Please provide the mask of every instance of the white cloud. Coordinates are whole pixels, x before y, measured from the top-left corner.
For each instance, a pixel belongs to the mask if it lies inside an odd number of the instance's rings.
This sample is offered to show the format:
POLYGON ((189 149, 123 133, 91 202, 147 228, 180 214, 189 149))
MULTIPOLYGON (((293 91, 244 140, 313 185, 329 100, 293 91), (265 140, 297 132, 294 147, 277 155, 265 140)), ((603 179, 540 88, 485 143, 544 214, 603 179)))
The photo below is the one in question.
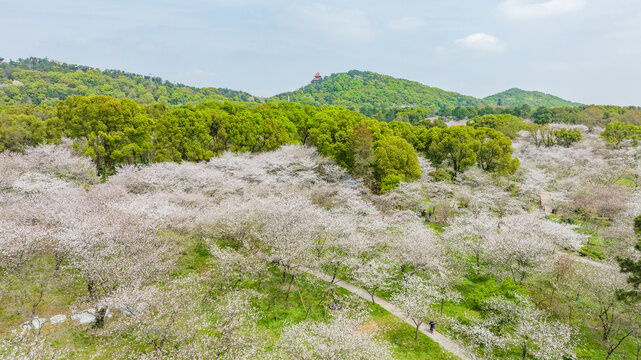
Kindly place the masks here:
POLYGON ((529 19, 549 17, 578 11, 584 8, 586 4, 586 0, 556 0, 538 1, 534 2, 529 0, 504 0, 497 8, 498 12, 504 16, 511 19, 529 19))
POLYGON ((389 28, 395 30, 413 31, 418 29, 422 27, 425 23, 421 20, 415 17, 404 17, 404 18, 392 20, 388 23, 389 28))
POLYGON ((294 8, 287 22, 289 22, 295 27, 304 30, 310 30, 316 33, 324 33, 331 36, 336 39, 345 40, 366 40, 371 38, 377 33, 363 12, 359 10, 341 9, 330 6, 320 3, 310 3, 303 6, 294 8))
POLYGON ((482 33, 475 33, 462 38, 455 41, 455 44, 461 47, 468 49, 482 52, 493 53, 499 53, 505 51, 507 47, 505 43, 494 36, 488 34, 482 33))

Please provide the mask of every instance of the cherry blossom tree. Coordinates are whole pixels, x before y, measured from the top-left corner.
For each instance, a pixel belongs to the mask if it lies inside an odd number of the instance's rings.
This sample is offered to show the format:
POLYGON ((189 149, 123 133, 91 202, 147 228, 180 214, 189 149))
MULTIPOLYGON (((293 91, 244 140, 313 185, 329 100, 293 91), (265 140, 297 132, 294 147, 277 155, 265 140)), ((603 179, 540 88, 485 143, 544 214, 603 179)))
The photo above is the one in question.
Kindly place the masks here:
POLYGON ((468 342, 473 350, 477 351, 482 349, 484 356, 488 358, 493 358, 495 349, 506 349, 512 346, 518 346, 521 350, 522 359, 526 359, 531 348, 536 349, 531 353, 536 359, 555 360, 560 360, 568 358, 574 358, 574 344, 570 327, 549 319, 543 311, 536 309, 530 301, 520 294, 512 301, 500 296, 489 298, 482 308, 483 314, 481 319, 473 319, 467 324, 454 323, 453 328, 458 333, 468 342))
POLYGON ((54 239, 59 249, 68 255, 68 266, 78 272, 85 282, 88 290, 88 300, 95 306, 96 326, 102 328, 109 305, 106 301, 116 290, 129 287, 134 288, 166 274, 175 260, 173 245, 169 240, 156 235, 152 230, 153 222, 148 221, 144 214, 140 213, 133 216, 124 214, 118 204, 122 194, 118 189, 104 188, 97 188, 90 191, 76 190, 63 194, 50 205, 55 211, 55 221, 59 224, 49 235, 54 239))
POLYGON ((366 327, 362 325, 368 318, 362 313, 347 313, 340 311, 328 322, 315 322, 307 321, 284 328, 278 344, 281 358, 288 358, 306 360, 337 359, 356 360, 383 359, 393 359, 389 345, 377 340, 375 328, 370 326, 366 327))
POLYGON ((508 324, 512 331, 510 340, 522 349, 522 358, 526 359, 529 347, 534 347, 538 350, 534 353, 535 358, 549 360, 561 360, 568 357, 575 358, 571 327, 549 319, 543 311, 536 309, 530 301, 521 295, 517 295, 515 302, 499 297, 492 298, 485 304, 485 311, 489 311, 497 324, 508 324))
POLYGON ((478 213, 473 216, 465 216, 457 217, 446 229, 443 234, 447 246, 459 253, 464 257, 471 256, 475 260, 474 268, 479 275, 483 262, 488 260, 489 255, 488 251, 492 237, 498 227, 498 219, 485 213, 478 213))
POLYGON ((579 280, 578 287, 580 295, 586 299, 581 304, 582 308, 598 325, 601 331, 600 341, 607 350, 606 360, 610 358, 626 339, 633 335, 639 328, 640 324, 639 313, 620 297, 620 292, 628 289, 625 275, 620 273, 616 267, 584 265, 579 268, 579 280))
MULTIPOLYGON (((81 185, 86 184, 94 184, 98 182, 92 162, 87 158, 81 156, 73 151, 70 145, 60 146, 46 145, 36 147, 27 149, 24 154, 6 152, 0 153, 0 186, 0 190, 13 188, 16 181, 24 181, 29 178, 34 178, 45 179, 49 182, 55 182, 59 186, 65 182, 81 185)), ((41 188, 43 184, 38 184, 41 188)))
POLYGON ((375 293, 379 290, 389 289, 392 285, 391 281, 393 278, 393 273, 395 266, 391 263, 378 258, 375 258, 358 265, 353 274, 355 280, 359 282, 370 295, 373 303, 375 303, 375 293))
POLYGON ((456 271, 460 271, 460 269, 456 269, 452 264, 443 266, 437 270, 432 272, 429 281, 435 292, 435 298, 440 304, 440 316, 443 316, 445 302, 450 302, 457 303, 462 299, 462 295, 454 287, 461 282, 461 275, 456 271))
POLYGON ((157 357, 170 356, 172 352, 189 344, 204 329, 207 318, 201 311, 202 304, 198 301, 203 299, 201 285, 193 278, 175 280, 163 288, 152 285, 136 289, 132 291, 118 291, 110 297, 112 306, 124 315, 110 324, 104 332, 119 339, 126 333, 128 341, 127 346, 121 346, 118 352, 121 357, 125 358, 130 357, 141 350, 141 346, 150 347, 150 353, 157 357))
POLYGON ((24 320, 31 321, 37 316, 38 308, 50 299, 52 288, 56 285, 63 283, 59 271, 59 263, 54 264, 50 261, 42 260, 54 252, 55 245, 48 236, 47 219, 42 216, 47 210, 49 204, 46 197, 41 194, 35 194, 26 198, 19 195, 11 195, 3 198, 0 202, 0 248, 0 301, 8 306, 13 306, 12 311, 16 311, 22 316, 24 320))
POLYGON ((546 262, 555 254, 558 248, 562 248, 570 250, 577 250, 585 237, 573 231, 573 227, 539 219, 531 214, 509 216, 500 220, 498 229, 494 231, 487 246, 494 262, 504 267, 511 275, 515 282, 522 285, 526 277, 532 272, 542 271, 546 262))
POLYGON ((427 280, 415 275, 409 275, 403 282, 401 291, 394 293, 390 300, 405 312, 415 325, 415 340, 418 340, 419 329, 422 324, 434 319, 436 314, 434 305, 438 302, 438 293, 434 287, 428 284, 427 280))
POLYGON ((30 205, 36 205, 31 202, 27 203, 17 199, 9 202, 0 208, 0 226, 3 230, 0 233, 0 280, 17 271, 24 265, 24 263, 34 257, 42 248, 46 233, 39 223, 40 219, 30 214, 30 205))
POLYGON ((264 220, 259 236, 261 240, 269 249, 269 255, 273 262, 278 263, 283 269, 283 285, 288 274, 291 278, 287 292, 286 299, 287 299, 298 270, 302 266, 312 266, 316 258, 313 253, 314 247, 314 240, 323 235, 327 224, 324 220, 324 212, 311 204, 309 200, 301 197, 292 197, 288 198, 270 198, 261 209, 264 220))
POLYGON ((508 347, 510 339, 502 334, 497 334, 490 329, 494 325, 486 320, 481 320, 475 319, 466 324, 456 321, 452 322, 451 326, 457 337, 461 342, 465 344, 471 356, 479 360, 490 359, 494 359, 494 351, 497 349, 504 349, 508 347))
POLYGON ((0 359, 4 359, 9 360, 13 359, 28 360, 51 359, 52 360, 67 359, 69 355, 65 349, 52 347, 49 341, 41 335, 29 332, 19 335, 14 335, 7 337, 0 338, 0 359))
POLYGON ((262 259, 251 255, 244 255, 237 251, 231 248, 222 248, 216 244, 213 240, 209 239, 207 242, 209 252, 212 258, 210 271, 208 271, 208 278, 212 285, 217 287, 222 292, 237 291, 245 282, 256 281, 260 284, 264 277, 266 277, 268 269, 266 262, 262 259))
POLYGON ((440 250, 437 245, 438 240, 433 230, 414 218, 417 218, 413 215, 413 221, 404 221, 393 224, 396 229, 391 235, 390 248, 390 256, 397 261, 400 265, 402 273, 405 274, 407 267, 413 267, 414 271, 428 269, 426 268, 435 269, 440 266, 441 258, 440 250))
POLYGON ((223 359, 252 358, 262 349, 262 343, 254 334, 258 313, 252 305, 253 292, 243 291, 232 291, 218 297, 210 299, 201 279, 196 276, 173 281, 163 288, 153 286, 144 288, 137 292, 119 293, 113 297, 113 303, 123 312, 124 316, 105 330, 106 334, 115 335, 119 338, 126 334, 127 346, 120 348, 115 355, 119 358, 164 358, 223 359), (207 305, 211 301, 215 302, 213 306, 207 305))
POLYGON ((590 185, 572 195, 572 199, 574 207, 583 214, 586 221, 595 218, 601 218, 614 219, 620 213, 626 209, 626 205, 629 195, 629 191, 622 186, 612 185, 590 185))
POLYGON ((577 271, 577 263, 576 259, 573 255, 561 253, 556 256, 553 262, 548 263, 548 269, 544 272, 548 275, 539 279, 535 282, 530 283, 530 287, 533 289, 532 294, 535 303, 540 304, 546 304, 546 306, 566 319, 567 324, 572 325, 577 295, 577 291, 575 286, 577 271))

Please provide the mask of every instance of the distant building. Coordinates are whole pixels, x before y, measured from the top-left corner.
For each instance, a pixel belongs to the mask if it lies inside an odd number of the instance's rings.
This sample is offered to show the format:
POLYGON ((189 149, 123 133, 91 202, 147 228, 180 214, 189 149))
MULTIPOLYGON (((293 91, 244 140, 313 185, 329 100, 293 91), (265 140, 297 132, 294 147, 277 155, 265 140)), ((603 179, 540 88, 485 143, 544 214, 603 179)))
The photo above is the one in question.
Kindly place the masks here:
POLYGON ((320 73, 317 72, 315 75, 315 76, 311 81, 312 84, 320 81, 322 78, 320 74, 320 73))

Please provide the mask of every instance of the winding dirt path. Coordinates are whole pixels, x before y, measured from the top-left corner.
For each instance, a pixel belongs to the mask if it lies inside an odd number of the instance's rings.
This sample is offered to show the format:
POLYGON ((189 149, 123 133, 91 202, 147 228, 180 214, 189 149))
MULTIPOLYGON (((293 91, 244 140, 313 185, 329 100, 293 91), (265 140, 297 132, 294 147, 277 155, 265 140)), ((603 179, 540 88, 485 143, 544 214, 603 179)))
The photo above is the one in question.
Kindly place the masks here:
MULTIPOLYGON (((430 333, 429 328, 426 324, 422 324, 419 328, 420 332, 426 335, 441 346, 445 350, 462 360, 473 360, 466 349, 465 349, 457 342, 437 331, 430 333)), ((415 326, 412 322, 400 308, 380 297, 374 296, 376 304, 380 306, 398 318, 404 321, 413 327, 415 326)), ((361 288, 336 278, 334 284, 344 289, 371 302, 371 297, 368 292, 361 288)), ((331 276, 312 269, 305 269, 304 271, 321 279, 328 282, 333 281, 331 276)))
POLYGON ((541 205, 543 206, 546 215, 551 215, 552 213, 552 209, 550 205, 549 205, 551 201, 551 195, 549 192, 545 191, 541 191, 540 194, 541 205))
POLYGON ((619 271, 619 268, 614 264, 610 264, 601 262, 587 258, 574 254, 572 254, 572 256, 576 262, 578 262, 589 265, 601 268, 605 270, 608 270, 619 271))

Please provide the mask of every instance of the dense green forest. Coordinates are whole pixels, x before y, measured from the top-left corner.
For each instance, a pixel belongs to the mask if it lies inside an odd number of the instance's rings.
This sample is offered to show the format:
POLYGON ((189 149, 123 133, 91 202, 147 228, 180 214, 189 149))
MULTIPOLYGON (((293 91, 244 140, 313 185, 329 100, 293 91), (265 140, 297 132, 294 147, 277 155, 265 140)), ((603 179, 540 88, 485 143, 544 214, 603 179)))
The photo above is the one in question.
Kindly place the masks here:
MULTIPOLYGON (((533 119, 540 123, 554 122, 603 126, 612 121, 639 124, 639 109, 632 107, 627 108, 612 106, 589 106, 572 103, 550 95, 513 89, 484 99, 479 99, 423 85, 419 83, 369 72, 351 71, 346 73, 332 75, 294 92, 279 94, 268 100, 276 103, 288 100, 305 105, 322 106, 337 106, 360 112, 365 115, 383 121, 404 121, 417 124, 429 117, 439 116, 466 119, 487 114, 510 114, 520 117, 533 119)), ((244 92, 225 89, 192 87, 163 80, 157 77, 129 73, 117 70, 100 70, 87 66, 67 64, 45 59, 30 58, 0 63, 0 105, 29 104, 54 106, 71 95, 91 96, 105 95, 117 98, 129 98, 140 104, 158 103, 167 105, 198 104, 211 101, 260 102, 264 100, 244 92)))
POLYGON ((353 70, 346 73, 333 74, 316 83, 308 85, 296 91, 276 95, 275 98, 285 101, 289 101, 318 106, 339 106, 358 111, 369 115, 378 110, 394 107, 410 107, 421 106, 435 111, 441 108, 463 106, 476 106, 482 104, 478 99, 452 92, 445 91, 438 88, 426 86, 420 83, 375 73, 353 70))
POLYGON ((116 70, 100 70, 87 66, 69 64, 34 57, 15 61, 0 62, 0 104, 35 104, 56 105, 58 101, 63 100, 72 95, 80 95, 84 96, 103 95, 112 96, 118 98, 130 98, 141 104, 150 104, 155 102, 175 105, 187 103, 197 103, 220 100, 247 101, 253 101, 253 97, 246 93, 227 89, 207 88, 197 88, 165 81, 158 77, 134 74, 116 70))
POLYGON ((306 86, 298 90, 274 96, 283 101, 289 100, 295 102, 319 106, 331 105, 344 107, 361 112, 369 116, 381 111, 392 108, 400 109, 417 107, 425 109, 435 115, 439 110, 470 106, 475 107, 492 106, 515 107, 526 105, 530 107, 544 106, 549 107, 574 106, 579 104, 564 100, 558 97, 537 92, 513 89, 481 99, 450 92, 434 87, 427 86, 417 82, 392 77, 371 72, 353 70, 346 73, 333 74, 318 82, 306 86))
POLYGON ((132 100, 103 96, 86 97, 71 96, 54 107, 23 105, 6 106, 0 113, 0 151, 5 149, 17 151, 46 142, 59 143, 64 136, 74 139, 74 147, 93 159, 97 169, 104 174, 114 173, 115 167, 125 164, 145 164, 168 161, 204 161, 225 151, 242 152, 257 152, 274 150, 285 144, 298 143, 317 147, 319 152, 330 157, 357 177, 365 179, 375 191, 385 192, 403 181, 411 181, 421 176, 416 151, 423 153, 437 164, 447 165, 454 177, 467 168, 475 164, 487 171, 512 174, 518 167, 518 160, 512 160, 511 140, 499 131, 488 128, 475 129, 463 126, 448 128, 441 122, 424 121, 420 126, 396 121, 387 123, 368 118, 357 112, 335 107, 313 107, 292 103, 249 105, 227 102, 210 102, 197 105, 169 106, 163 104, 139 105, 132 100))
POLYGON ((580 124, 591 127, 596 126, 604 126, 612 122, 621 122, 634 125, 641 125, 641 107, 637 107, 633 106, 625 107, 606 105, 592 105, 588 106, 553 108, 539 108, 532 112, 530 116, 534 119, 536 123, 543 124, 553 123, 580 124))
POLYGON ((622 141, 638 138, 636 126, 641 125, 641 109, 610 106, 570 106, 554 108, 534 108, 526 104, 516 107, 483 106, 475 99, 410 82, 367 72, 353 72, 335 75, 300 90, 300 94, 317 95, 325 93, 326 103, 345 106, 317 107, 324 103, 298 104, 295 96, 292 102, 250 103, 253 98, 247 93, 210 88, 198 89, 174 84, 160 79, 111 70, 100 71, 84 66, 63 64, 45 59, 30 58, 1 64, 3 83, 15 83, 1 87, 0 124, 0 150, 22 151, 28 147, 44 143, 59 143, 63 137, 73 138, 76 148, 92 158, 100 174, 111 174, 119 165, 171 161, 204 161, 225 151, 242 152, 270 151, 291 143, 316 146, 321 154, 329 156, 355 176, 365 179, 373 190, 385 192, 403 181, 410 181, 421 176, 415 154, 422 153, 436 165, 448 169, 438 176, 455 177, 473 164, 488 171, 509 174, 518 169, 518 160, 512 158, 511 142, 520 130, 527 130, 546 143, 568 145, 580 139, 573 133, 540 127, 550 123, 584 124, 590 127, 618 123, 626 126, 609 126, 603 137, 619 146, 622 141), (443 118, 470 119, 467 127, 448 128, 442 120, 434 119, 435 114, 443 118), (358 108, 338 98, 351 92, 359 93, 366 106, 358 108), (439 101, 436 105, 399 107, 401 101, 413 101, 419 98, 439 101), (524 118, 532 118, 537 126, 525 124, 524 118))
POLYGON ((389 108, 375 112, 371 117, 387 122, 394 121, 402 121, 420 125, 425 119, 440 121, 450 119, 464 120, 486 115, 510 115, 531 120, 538 124, 548 124, 552 123, 580 125, 585 125, 589 127, 603 127, 612 122, 622 122, 628 124, 637 125, 641 124, 641 108, 636 106, 625 107, 608 105, 586 105, 552 108, 543 107, 533 108, 527 105, 516 107, 506 107, 486 106, 482 107, 468 106, 441 109, 435 112, 431 109, 423 107, 401 108, 389 108))
MULTIPOLYGON (((572 144, 576 134, 527 126, 522 119, 531 118, 539 127, 551 123, 583 124, 590 126, 604 126, 613 122, 634 126, 641 125, 641 109, 632 107, 598 106, 574 106, 554 108, 533 108, 526 104, 518 107, 468 106, 477 100, 415 83, 371 73, 353 72, 333 76, 306 88, 335 95, 345 94, 345 90, 359 92, 367 106, 350 110, 340 107, 320 107, 293 102, 251 103, 254 99, 249 94, 228 90, 192 88, 148 77, 111 70, 101 71, 82 66, 64 64, 44 59, 31 58, 1 64, 3 83, 18 82, 1 88, 0 123, 0 150, 22 151, 28 147, 44 143, 59 143, 63 137, 73 138, 76 148, 92 158, 100 174, 110 174, 121 164, 171 161, 204 161, 225 151, 242 152, 270 151, 291 143, 316 146, 321 154, 329 156, 355 176, 365 179, 373 190, 385 192, 403 181, 410 181, 420 176, 416 155, 421 152, 436 165, 446 169, 437 176, 455 177, 473 164, 489 171, 508 174, 518 170, 518 160, 512 159, 511 141, 521 129, 545 137, 547 143, 572 144), (435 106, 398 107, 399 101, 418 98, 427 94, 433 99, 450 99, 435 106), (442 120, 434 119, 435 114, 443 118, 471 119, 466 127, 448 128, 442 120)), ((603 137, 617 144, 637 137, 635 128, 610 127, 603 137)), ((338 100, 339 105, 355 107, 338 100)), ((335 103, 331 95, 326 102, 335 103)))

